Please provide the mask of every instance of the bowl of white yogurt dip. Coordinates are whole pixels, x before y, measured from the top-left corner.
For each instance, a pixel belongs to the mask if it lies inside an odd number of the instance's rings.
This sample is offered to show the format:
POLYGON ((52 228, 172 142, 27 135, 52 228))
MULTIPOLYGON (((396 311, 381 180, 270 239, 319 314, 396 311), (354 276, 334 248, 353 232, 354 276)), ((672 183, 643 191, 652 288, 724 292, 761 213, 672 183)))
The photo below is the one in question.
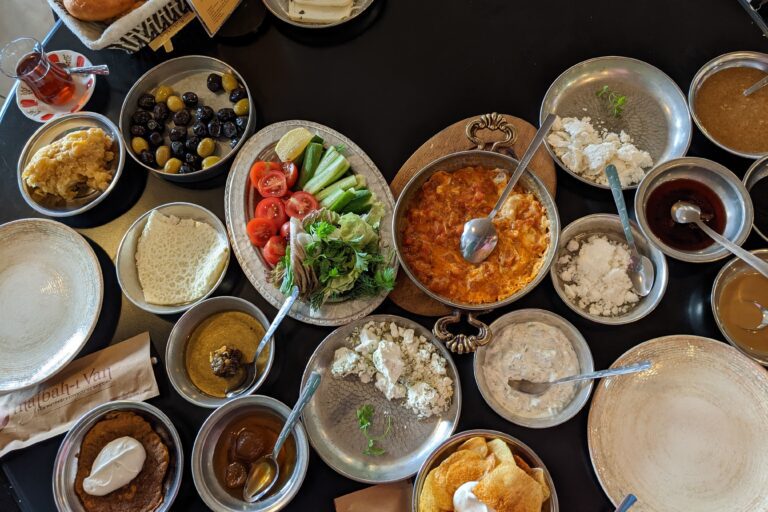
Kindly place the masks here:
POLYGON ((584 407, 592 391, 593 381, 553 385, 543 394, 535 396, 521 392, 509 386, 508 381, 524 379, 533 382, 550 382, 564 377, 594 371, 594 364, 590 349, 581 333, 568 321, 556 314, 541 309, 522 309, 505 314, 492 323, 490 327, 494 334, 493 341, 477 350, 474 357, 474 374, 477 385, 486 403, 498 414, 512 423, 529 428, 547 428, 566 422, 574 416, 584 407))

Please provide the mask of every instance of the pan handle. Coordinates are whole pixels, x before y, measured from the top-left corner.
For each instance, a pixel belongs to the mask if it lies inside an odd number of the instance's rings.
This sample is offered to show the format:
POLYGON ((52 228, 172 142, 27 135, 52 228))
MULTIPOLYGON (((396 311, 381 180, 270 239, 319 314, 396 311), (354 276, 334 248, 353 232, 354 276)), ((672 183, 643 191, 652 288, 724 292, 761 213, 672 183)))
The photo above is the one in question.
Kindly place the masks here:
POLYGON ((469 324, 478 329, 478 335, 452 334, 446 326, 461 322, 462 316, 461 310, 454 310, 452 314, 438 319, 433 328, 433 334, 452 352, 461 354, 474 352, 479 347, 485 345, 491 341, 493 336, 489 326, 480 320, 476 318, 476 313, 467 313, 467 320, 469 324))
POLYGON ((513 145, 517 139, 517 130, 504 119, 503 115, 493 112, 493 113, 481 115, 480 117, 469 122, 465 129, 466 136, 472 143, 476 145, 477 149, 484 150, 488 143, 482 140, 477 136, 477 132, 483 129, 487 129, 491 131, 500 131, 504 133, 505 138, 499 141, 493 142, 490 149, 493 152, 502 147, 507 147, 513 145))

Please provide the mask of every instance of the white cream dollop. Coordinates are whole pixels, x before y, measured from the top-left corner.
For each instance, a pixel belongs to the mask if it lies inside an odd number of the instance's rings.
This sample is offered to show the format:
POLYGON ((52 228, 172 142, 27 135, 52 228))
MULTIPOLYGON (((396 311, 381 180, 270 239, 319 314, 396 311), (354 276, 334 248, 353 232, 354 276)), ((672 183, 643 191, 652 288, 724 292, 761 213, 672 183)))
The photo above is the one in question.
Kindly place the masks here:
POLYGON ((97 456, 93 463, 90 475, 84 479, 83 484, 84 491, 90 495, 97 496, 104 496, 129 483, 140 473, 146 458, 146 453, 142 444, 134 438, 126 436, 115 439, 104 446, 97 456))
POLYGON ((463 484, 456 490, 453 496, 453 504, 455 512, 496 512, 493 508, 489 507, 479 500, 472 492, 475 487, 478 483, 477 481, 471 481, 463 484))

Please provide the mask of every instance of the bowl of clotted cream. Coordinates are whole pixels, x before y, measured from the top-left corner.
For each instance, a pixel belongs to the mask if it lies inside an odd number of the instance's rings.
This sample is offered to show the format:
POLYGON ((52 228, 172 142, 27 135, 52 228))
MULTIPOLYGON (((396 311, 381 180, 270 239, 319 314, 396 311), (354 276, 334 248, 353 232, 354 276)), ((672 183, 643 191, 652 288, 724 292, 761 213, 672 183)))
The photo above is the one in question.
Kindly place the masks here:
POLYGON ((586 381, 553 385, 540 395, 533 395, 522 392, 510 385, 510 380, 525 380, 537 383, 550 382, 565 377, 594 371, 594 364, 590 349, 581 333, 568 321, 556 314, 541 309, 523 309, 504 314, 489 326, 494 333, 494 341, 476 350, 474 358, 474 374, 477 385, 486 403, 498 414, 512 423, 531 428, 546 428, 561 424, 575 416, 587 402, 593 388, 593 381, 586 381))

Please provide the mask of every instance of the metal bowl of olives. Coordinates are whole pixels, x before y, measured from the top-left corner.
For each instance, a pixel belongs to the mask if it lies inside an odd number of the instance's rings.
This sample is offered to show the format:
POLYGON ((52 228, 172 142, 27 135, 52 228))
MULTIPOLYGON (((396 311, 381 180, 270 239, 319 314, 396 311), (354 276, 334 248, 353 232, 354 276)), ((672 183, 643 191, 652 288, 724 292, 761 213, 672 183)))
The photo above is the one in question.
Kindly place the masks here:
POLYGON ((119 126, 127 151, 135 161, 146 169, 170 181, 195 182, 209 179, 226 171, 234 155, 255 130, 256 122, 255 110, 247 84, 238 72, 222 61, 206 56, 185 56, 166 61, 144 74, 128 92, 121 108, 119 126))

